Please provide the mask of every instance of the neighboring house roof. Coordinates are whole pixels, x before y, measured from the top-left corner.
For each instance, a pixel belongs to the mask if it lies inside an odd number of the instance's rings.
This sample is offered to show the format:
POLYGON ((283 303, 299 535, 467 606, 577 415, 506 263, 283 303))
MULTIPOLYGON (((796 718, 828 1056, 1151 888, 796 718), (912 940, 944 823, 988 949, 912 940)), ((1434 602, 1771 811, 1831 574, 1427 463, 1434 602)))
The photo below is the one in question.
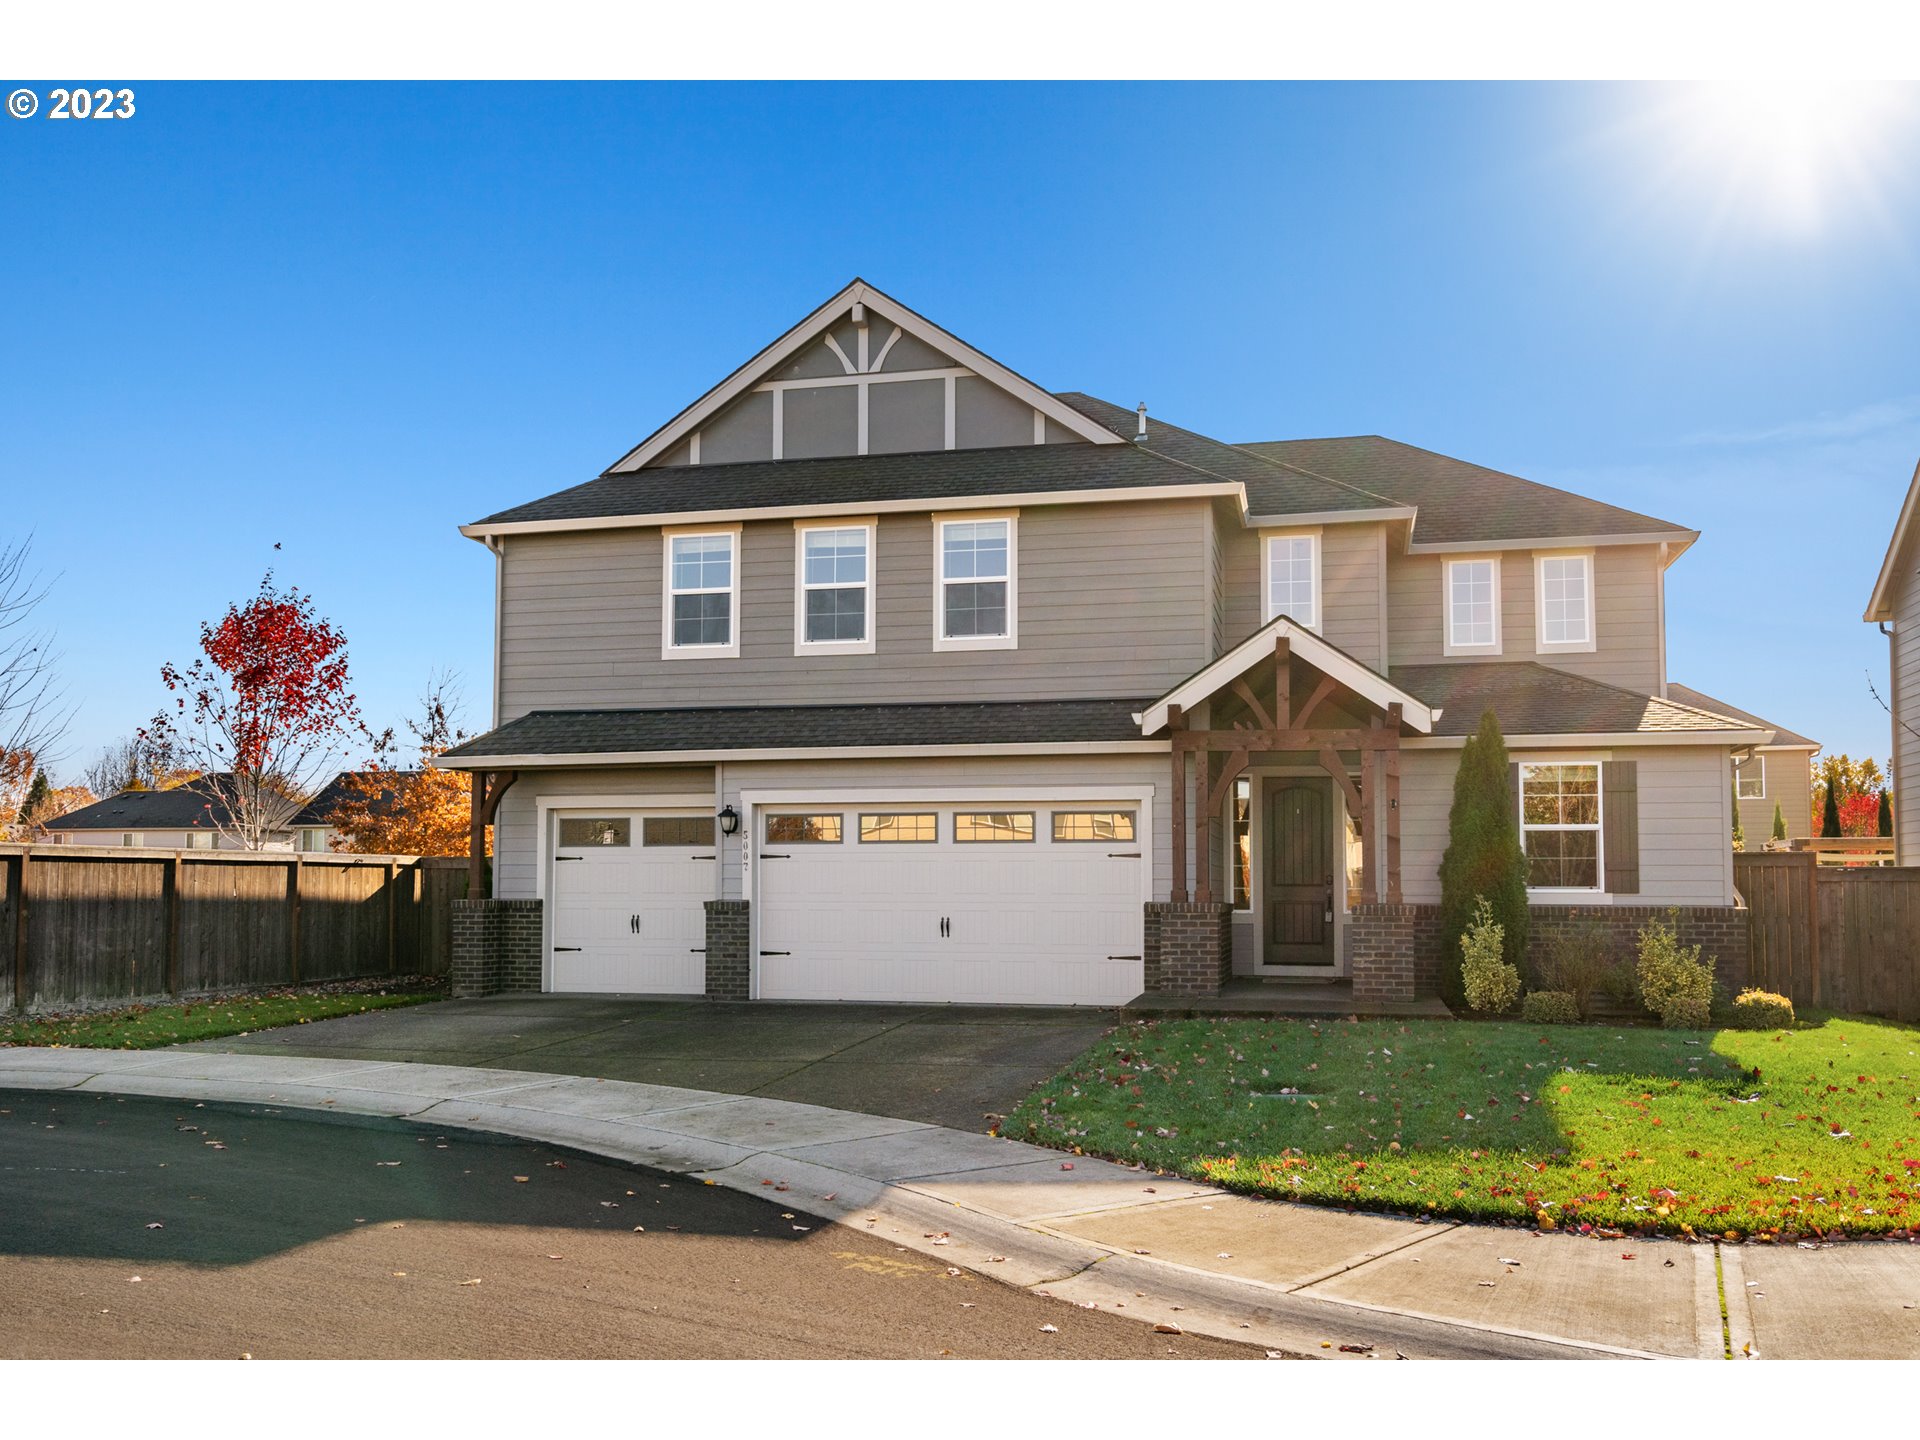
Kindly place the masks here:
POLYGON ((1377 435, 1247 443, 1240 448, 1418 508, 1419 513, 1412 538, 1412 547, 1578 537, 1646 536, 1690 543, 1698 533, 1682 526, 1377 435))
POLYGON ((1820 749, 1820 743, 1739 708, 1676 682, 1669 681, 1666 688, 1668 697, 1695 708, 1725 715, 1755 727, 1772 729, 1776 735, 1770 745, 1777 748, 1803 748, 1815 750, 1820 749))
MULTIPOLYGON (((288 822, 291 827, 300 828, 331 825, 334 810, 350 795, 353 782, 363 776, 376 777, 406 778, 420 772, 342 771, 288 822)), ((383 788, 370 807, 375 814, 392 814, 395 807, 396 798, 392 788, 383 788)))
POLYGON ((198 828, 214 831, 227 812, 191 782, 172 789, 124 791, 46 822, 47 830, 182 830, 198 828))
POLYGON ((1916 511, 1920 509, 1920 464, 1916 468, 1904 498, 1867 608, 1862 618, 1868 623, 1893 621, 1900 562, 1907 549, 1911 532, 1914 528, 1916 511))
POLYGON ((1133 718, 1145 702, 1137 699, 950 704, 773 706, 533 712, 443 753, 436 763, 470 769, 502 758, 716 753, 749 751, 991 745, 1037 746, 1097 742, 1143 742, 1133 718))
POLYGON ((1491 661, 1487 662, 1394 665, 1392 680, 1442 711, 1437 735, 1460 736, 1474 733, 1485 710, 1492 709, 1504 735, 1578 735, 1671 734, 1678 737, 1772 729, 1761 722, 1752 724, 1682 702, 1650 696, 1529 661, 1491 661))

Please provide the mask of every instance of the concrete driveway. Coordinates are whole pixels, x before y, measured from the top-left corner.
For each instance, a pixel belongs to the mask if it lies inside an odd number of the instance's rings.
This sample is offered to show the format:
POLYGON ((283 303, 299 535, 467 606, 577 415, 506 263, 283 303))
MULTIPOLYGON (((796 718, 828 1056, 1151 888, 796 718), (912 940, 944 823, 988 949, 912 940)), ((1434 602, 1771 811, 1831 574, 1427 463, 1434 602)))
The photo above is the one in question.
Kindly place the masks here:
POLYGON ((1116 1011, 1045 1008, 795 1004, 720 1004, 585 996, 521 995, 447 1002, 369 1013, 203 1043, 198 1048, 237 1052, 428 1063, 560 1073, 763 1096, 979 1132, 1118 1022, 1116 1011))

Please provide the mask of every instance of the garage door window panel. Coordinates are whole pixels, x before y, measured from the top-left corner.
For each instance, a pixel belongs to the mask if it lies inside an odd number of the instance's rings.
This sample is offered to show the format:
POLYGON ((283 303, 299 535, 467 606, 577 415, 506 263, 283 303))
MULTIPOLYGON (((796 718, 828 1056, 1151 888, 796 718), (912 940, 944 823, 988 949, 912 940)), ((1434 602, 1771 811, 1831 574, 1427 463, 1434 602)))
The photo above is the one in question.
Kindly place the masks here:
POLYGON ((1056 843, 1109 842, 1133 843, 1136 837, 1135 814, 1129 811, 1075 812, 1055 811, 1052 816, 1052 839, 1056 843))
POLYGON ((864 844, 916 844, 935 843, 938 839, 937 815, 912 813, 861 814, 859 821, 859 841, 864 844))
POLYGON ((842 816, 836 813, 772 815, 768 817, 766 835, 769 844, 840 844, 843 840, 842 816))
POLYGON ((623 848, 631 845, 631 820, 626 817, 604 818, 579 818, 567 817, 559 820, 559 844, 561 848, 623 848))
POLYGON ((954 818, 956 843, 1032 843, 1035 838, 1035 815, 1031 812, 957 812, 954 818))
POLYGON ((714 843, 714 819, 710 816, 656 816, 643 819, 642 843, 644 847, 667 848, 693 848, 712 847, 714 843))

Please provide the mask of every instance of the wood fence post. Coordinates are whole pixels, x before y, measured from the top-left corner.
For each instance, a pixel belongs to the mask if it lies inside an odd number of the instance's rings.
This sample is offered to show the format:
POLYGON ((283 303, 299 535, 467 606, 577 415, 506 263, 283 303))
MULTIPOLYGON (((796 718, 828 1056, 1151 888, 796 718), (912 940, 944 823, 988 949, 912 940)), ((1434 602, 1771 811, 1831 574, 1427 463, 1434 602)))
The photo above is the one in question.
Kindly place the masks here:
POLYGON ((177 995, 179 991, 179 974, 181 921, 180 912, 180 883, 184 861, 177 852, 165 864, 162 883, 163 901, 165 987, 168 995, 177 995))
POLYGON ((14 1003, 16 1014, 25 1014, 30 996, 28 959, 27 892, 30 852, 23 847, 14 866, 12 893, 14 927, 13 947, 14 971, 14 1003))
POLYGON ((389 975, 397 973, 397 890, 398 868, 396 861, 388 860, 384 865, 385 880, 386 936, 387 970, 389 975))
POLYGON ((301 982, 301 906, 304 869, 302 858, 297 852, 287 868, 287 898, 289 937, 289 961, 290 983, 297 987, 301 982))

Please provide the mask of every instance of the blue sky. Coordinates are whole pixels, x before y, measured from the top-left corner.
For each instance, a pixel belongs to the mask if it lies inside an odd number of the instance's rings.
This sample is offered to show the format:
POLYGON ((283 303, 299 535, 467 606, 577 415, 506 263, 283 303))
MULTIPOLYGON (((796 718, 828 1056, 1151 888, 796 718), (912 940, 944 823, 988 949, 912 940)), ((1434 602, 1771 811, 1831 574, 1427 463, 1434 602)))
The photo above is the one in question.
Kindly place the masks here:
POLYGON ((160 705, 159 665, 190 656, 198 623, 249 592, 270 562, 345 628, 368 718, 395 723, 435 667, 463 673, 471 728, 486 722, 492 568, 456 524, 589 477, 856 273, 1046 385, 1088 390, 1232 441, 1374 431, 1680 521, 1705 533, 1669 574, 1670 674, 1854 753, 1886 754, 1888 725, 1865 685, 1884 682, 1885 642, 1859 618, 1920 445, 1920 129, 1876 110, 1793 159, 1764 111, 1701 113, 1672 89, 1619 86, 449 86, 137 85, 138 114, 121 122, 0 121, 0 269, 9 342, 0 351, 0 536, 33 535, 73 702, 69 772, 160 705))

